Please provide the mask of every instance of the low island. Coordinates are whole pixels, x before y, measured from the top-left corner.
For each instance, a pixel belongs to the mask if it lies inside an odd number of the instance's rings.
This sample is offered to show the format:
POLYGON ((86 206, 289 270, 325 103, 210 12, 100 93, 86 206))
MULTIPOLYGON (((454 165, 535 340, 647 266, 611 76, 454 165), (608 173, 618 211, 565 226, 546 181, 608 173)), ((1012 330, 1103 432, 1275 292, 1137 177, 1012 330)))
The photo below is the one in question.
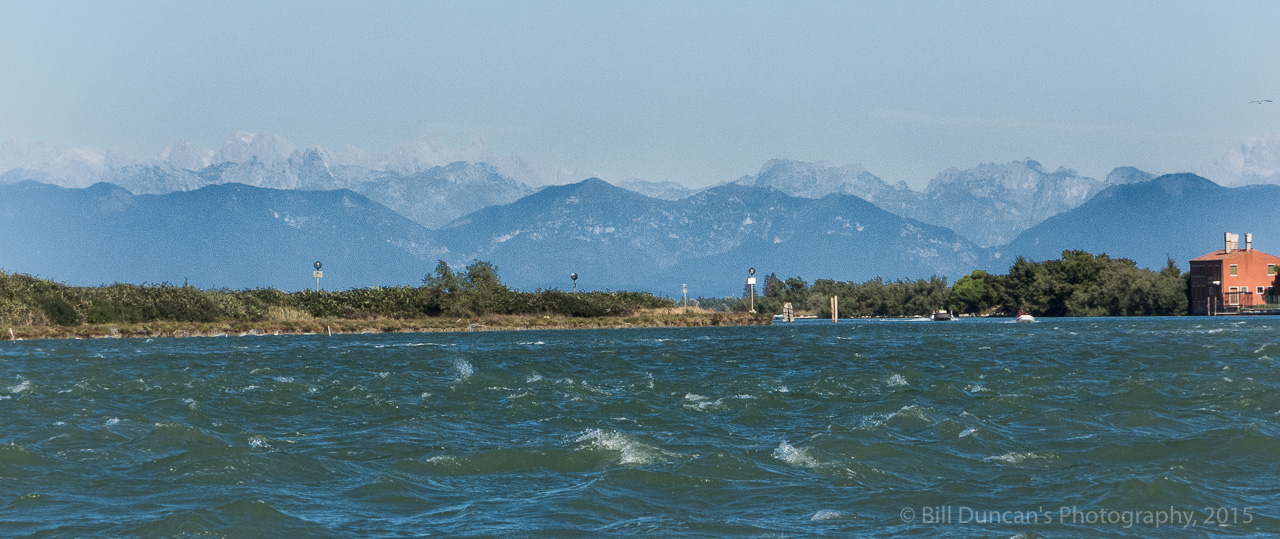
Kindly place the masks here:
POLYGON ((419 287, 398 286, 346 290, 285 292, 277 289, 205 290, 189 286, 115 284, 96 287, 72 286, 27 275, 0 272, 0 330, 2 339, 217 336, 603 328, 768 325, 771 315, 680 307, 674 300, 642 292, 567 292, 559 290, 515 291, 502 284, 493 265, 478 261, 457 273, 442 261, 419 287))

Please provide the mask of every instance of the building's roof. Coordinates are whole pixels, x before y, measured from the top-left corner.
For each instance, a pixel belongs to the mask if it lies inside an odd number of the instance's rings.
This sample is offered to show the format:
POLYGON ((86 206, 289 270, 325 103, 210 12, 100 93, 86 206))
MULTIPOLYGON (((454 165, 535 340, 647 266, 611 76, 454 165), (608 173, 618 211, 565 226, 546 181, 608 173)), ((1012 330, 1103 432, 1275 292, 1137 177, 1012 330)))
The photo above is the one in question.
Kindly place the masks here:
POLYGON ((1200 261, 1218 261, 1231 259, 1246 256, 1261 256, 1267 258, 1280 259, 1279 257, 1254 249, 1247 250, 1241 249, 1236 249, 1229 252, 1222 250, 1218 250, 1190 260, 1193 262, 1200 261))

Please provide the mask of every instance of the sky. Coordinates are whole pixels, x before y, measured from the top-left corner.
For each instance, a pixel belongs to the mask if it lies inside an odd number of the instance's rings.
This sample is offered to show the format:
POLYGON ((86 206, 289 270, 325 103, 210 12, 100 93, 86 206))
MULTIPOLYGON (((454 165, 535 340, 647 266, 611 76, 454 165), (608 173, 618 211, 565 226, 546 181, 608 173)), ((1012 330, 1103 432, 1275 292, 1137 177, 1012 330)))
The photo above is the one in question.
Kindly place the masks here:
POLYGON ((1034 158, 1050 169, 1064 166, 1099 179, 1116 166, 1133 166, 1156 173, 1191 170, 1247 138, 1280 129, 1280 31, 1280 2, 690 2, 236 2, 77 2, 0 0, 0 139, 16 137, 117 151, 139 159, 153 157, 172 142, 189 141, 216 149, 236 131, 274 132, 297 145, 354 146, 378 153, 425 136, 460 146, 479 139, 498 152, 619 179, 636 178, 705 187, 753 173, 772 157, 861 165, 884 180, 921 187, 945 168, 1034 158))

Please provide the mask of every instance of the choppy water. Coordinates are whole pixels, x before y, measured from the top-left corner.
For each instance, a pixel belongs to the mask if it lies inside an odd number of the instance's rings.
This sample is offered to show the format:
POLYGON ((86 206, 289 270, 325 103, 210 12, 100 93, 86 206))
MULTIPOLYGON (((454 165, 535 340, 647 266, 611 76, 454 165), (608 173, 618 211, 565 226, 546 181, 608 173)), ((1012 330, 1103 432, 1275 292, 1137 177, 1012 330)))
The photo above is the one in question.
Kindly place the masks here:
POLYGON ((129 340, 0 342, 0 535, 73 536, 344 536, 471 535, 1036 536, 1257 534, 1280 531, 1280 318, 1058 319, 1025 324, 970 320, 942 323, 879 320, 775 327, 129 340))

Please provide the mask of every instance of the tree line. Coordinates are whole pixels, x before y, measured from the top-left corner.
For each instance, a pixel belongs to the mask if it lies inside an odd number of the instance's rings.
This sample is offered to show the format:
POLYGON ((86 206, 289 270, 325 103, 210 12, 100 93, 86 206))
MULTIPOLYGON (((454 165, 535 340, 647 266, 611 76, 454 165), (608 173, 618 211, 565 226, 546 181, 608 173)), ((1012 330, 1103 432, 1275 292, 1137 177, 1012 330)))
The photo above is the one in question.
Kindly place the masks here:
MULTIPOLYGON (((799 277, 781 278, 774 274, 766 276, 761 296, 754 301, 759 312, 781 312, 783 303, 790 302, 796 310, 813 312, 820 317, 831 317, 829 297, 839 296, 839 317, 900 317, 925 315, 937 309, 946 309, 956 313, 983 315, 1014 315, 1023 310, 1037 316, 1109 316, 1186 315, 1189 305, 1187 277, 1171 259, 1165 268, 1155 271, 1139 268, 1132 260, 1069 250, 1063 252, 1060 259, 1036 262, 1019 257, 1004 275, 975 270, 949 286, 944 278, 887 281, 879 278, 860 283, 819 279, 811 285, 799 277)), ((722 302, 703 302, 736 311, 748 311, 749 301, 734 299, 722 302)))
POLYGON ((409 319, 429 317, 471 318, 487 315, 561 315, 579 317, 627 316, 640 309, 675 307, 676 301, 643 292, 567 292, 559 290, 514 291, 500 281, 496 266, 479 260, 457 272, 442 260, 420 286, 379 287, 338 291, 314 291, 286 292, 273 288, 242 290, 204 290, 188 286, 115 284, 96 287, 72 286, 23 274, 10 274, 0 271, 0 325, 21 326, 146 323, 156 321, 191 322, 216 322, 225 321, 262 322, 305 318, 364 319, 409 319))

